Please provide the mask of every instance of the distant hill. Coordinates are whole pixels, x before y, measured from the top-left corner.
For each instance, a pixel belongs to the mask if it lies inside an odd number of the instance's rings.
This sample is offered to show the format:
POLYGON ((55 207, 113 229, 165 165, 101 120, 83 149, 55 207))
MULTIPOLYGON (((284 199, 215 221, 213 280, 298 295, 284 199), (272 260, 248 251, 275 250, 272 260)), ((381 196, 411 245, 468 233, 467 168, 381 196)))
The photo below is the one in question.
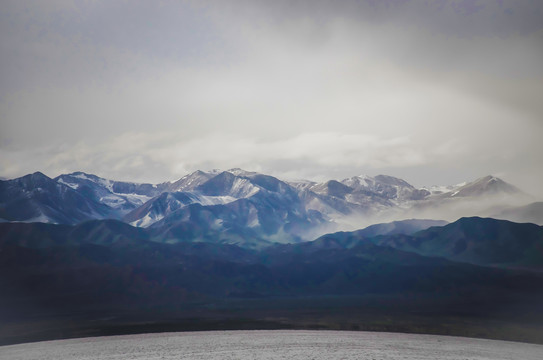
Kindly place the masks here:
POLYGON ((361 230, 355 231, 357 235, 365 237, 372 237, 380 235, 393 235, 400 234, 409 235, 422 230, 435 226, 439 227, 448 224, 448 221, 438 220, 416 219, 410 219, 408 220, 396 221, 388 223, 375 224, 361 230))
POLYGON ((193 204, 177 211, 189 211, 187 222, 173 218, 172 227, 164 226, 138 228, 117 220, 93 220, 74 225, 35 223, 0 223, 0 315, 12 331, 0 331, 0 343, 30 339, 37 340, 76 335, 131 332, 144 322, 146 330, 184 329, 186 321, 203 330, 211 320, 215 321, 210 328, 244 328, 253 322, 273 318, 277 326, 288 324, 334 327, 351 322, 368 329, 415 331, 420 328, 422 315, 428 332, 452 331, 456 334, 473 336, 473 331, 482 331, 474 325, 455 325, 490 319, 482 334, 492 334, 497 320, 505 321, 507 338, 522 339, 510 332, 519 327, 543 326, 541 315, 543 299, 542 248, 541 227, 531 224, 518 224, 490 219, 468 218, 443 226, 435 226, 413 233, 416 228, 436 225, 434 221, 408 221, 371 227, 359 231, 328 234, 312 241, 291 244, 267 243, 263 248, 263 240, 245 233, 240 247, 221 240, 223 235, 213 235, 207 221, 194 223, 189 219, 224 219, 227 229, 237 233, 235 216, 243 212, 225 206, 250 206, 247 198, 234 203, 209 207, 193 204), (165 321, 180 327, 164 328, 155 324, 165 321), (191 236, 199 232, 196 240, 191 236))
POLYGON ((438 256, 452 260, 472 263, 482 265, 496 265, 508 267, 529 267, 543 270, 543 228, 537 225, 528 223, 516 223, 508 221, 485 218, 472 217, 462 219, 442 227, 435 227, 410 235, 379 236, 373 239, 373 243, 383 246, 387 246, 428 256, 438 256))
POLYGON ((380 235, 369 240, 356 233, 341 233, 324 236, 314 241, 295 244, 278 244, 256 251, 227 244, 203 242, 182 242, 171 244, 152 241, 148 230, 138 228, 113 220, 92 221, 73 226, 32 223, 0 223, 0 285, 12 290, 1 292, 8 297, 25 294, 38 298, 53 298, 60 305, 81 309, 91 306, 90 299, 106 306, 118 306, 120 302, 137 302, 144 307, 147 300, 154 304, 175 301, 171 291, 183 291, 192 300, 246 293, 260 296, 337 295, 376 293, 384 294, 410 292, 455 294, 487 288, 493 292, 519 287, 529 292, 535 284, 543 285, 543 278, 524 275, 530 285, 517 283, 517 276, 507 271, 454 262, 444 258, 482 264, 523 264, 530 261, 541 268, 541 256, 530 256, 541 244, 543 230, 538 226, 470 217, 442 227, 433 227, 411 235, 380 235), (459 242, 468 241, 475 234, 491 234, 480 238, 473 250, 457 252, 459 242), (498 251, 488 243, 499 241, 498 251), (504 233, 497 240, 494 235, 504 233))

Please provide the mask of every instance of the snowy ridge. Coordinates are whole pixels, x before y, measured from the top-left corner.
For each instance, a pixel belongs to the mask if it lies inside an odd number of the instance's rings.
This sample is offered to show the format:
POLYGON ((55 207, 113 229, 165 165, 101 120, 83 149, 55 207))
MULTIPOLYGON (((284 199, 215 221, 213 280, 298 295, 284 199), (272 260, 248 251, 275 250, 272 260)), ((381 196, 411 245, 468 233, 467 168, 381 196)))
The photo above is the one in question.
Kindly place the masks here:
POLYGON ((128 223, 131 225, 138 227, 147 227, 164 218, 164 215, 159 215, 153 216, 153 215, 149 213, 145 215, 145 216, 138 220, 128 223))
MULTIPOLYGON (((448 186, 433 186, 418 189, 401 179, 385 175, 361 175, 339 180, 331 180, 320 183, 308 180, 284 182, 272 176, 235 168, 227 171, 195 171, 172 183, 149 184, 114 181, 81 172, 61 175, 53 180, 40 173, 1 182, 0 203, 6 210, 15 205, 21 208, 16 212, 8 209, 1 217, 13 221, 31 221, 70 224, 92 219, 119 219, 136 226, 147 227, 166 220, 170 224, 190 219, 191 213, 183 210, 188 207, 197 212, 202 211, 196 205, 206 209, 202 219, 208 219, 213 226, 227 231, 230 221, 237 221, 236 226, 257 231, 265 231, 268 238, 285 227, 300 234, 312 227, 348 223, 355 227, 366 225, 373 219, 392 221, 400 218, 422 216, 428 217, 449 206, 454 207, 464 201, 471 199, 514 197, 522 193, 517 188, 494 176, 487 176, 471 182, 448 186)), ((469 215, 486 216, 480 209, 473 210, 472 201, 459 209, 469 209, 469 215)), ((451 212, 449 216, 439 216, 450 221, 461 214, 451 212)), ((477 201, 482 206, 491 207, 492 203, 477 201)))
POLYGON ((181 178, 175 182, 168 186, 168 190, 172 192, 193 190, 218 174, 211 172, 206 172, 198 170, 194 172, 186 175, 181 178))
POLYGON ((199 194, 194 194, 195 196, 195 203, 198 203, 205 206, 214 205, 225 204, 230 203, 237 200, 238 198, 231 196, 207 196, 199 194))
POLYGON ((436 185, 421 187, 423 188, 420 189, 429 191, 432 195, 437 195, 447 193, 452 193, 456 191, 459 188, 466 185, 467 183, 468 182, 463 182, 455 185, 436 185))
MULTIPOLYGON (((224 205, 237 200, 236 198, 229 196, 209 196, 203 195, 197 192, 192 193, 182 192, 175 193, 165 193, 161 196, 153 200, 157 202, 156 206, 152 201, 147 204, 149 208, 141 218, 129 222, 131 225, 141 227, 147 227, 162 219, 168 215, 191 204, 199 204, 203 206, 224 205)), ((126 216, 130 217, 130 213, 126 216)))
POLYGON ((58 181, 59 183, 67 186, 75 190, 77 190, 79 188, 79 184, 73 183, 68 182, 63 179, 64 178, 59 178, 58 181))
POLYGON ((350 187, 355 188, 368 188, 374 184, 375 183, 375 179, 367 175, 360 175, 354 177, 348 178, 341 181, 344 184, 350 187))
POLYGON ((253 185, 248 179, 240 178, 236 178, 230 192, 230 196, 238 199, 241 198, 247 198, 252 196, 261 190, 259 187, 253 185))
POLYGON ((75 190, 81 190, 90 191, 94 196, 95 200, 106 205, 116 211, 119 216, 126 213, 131 210, 140 206, 154 197, 158 190, 157 185, 132 183, 128 183, 118 182, 102 178, 95 175, 87 174, 80 172, 76 172, 71 174, 61 175, 55 179, 59 184, 63 184, 75 190), (141 191, 138 193, 134 192, 120 191, 115 189, 133 188, 136 189, 145 186, 149 191, 146 193, 141 191))

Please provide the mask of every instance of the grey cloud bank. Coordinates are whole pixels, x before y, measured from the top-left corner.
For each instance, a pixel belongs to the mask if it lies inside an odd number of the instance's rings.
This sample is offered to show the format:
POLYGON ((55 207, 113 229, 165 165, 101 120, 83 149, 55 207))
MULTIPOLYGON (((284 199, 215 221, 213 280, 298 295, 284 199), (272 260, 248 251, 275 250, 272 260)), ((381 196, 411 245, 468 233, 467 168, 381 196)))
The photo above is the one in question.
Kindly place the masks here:
POLYGON ((5 1, 0 6, 0 77, 0 176, 12 177, 39 170, 53 176, 63 172, 82 170, 110 178, 153 182, 172 180, 197 169, 242 167, 290 178, 339 178, 362 173, 386 173, 404 178, 415 185, 450 184, 493 173, 542 198, 543 108, 543 4, 537 1, 407 1, 185 2, 59 2, 5 1))

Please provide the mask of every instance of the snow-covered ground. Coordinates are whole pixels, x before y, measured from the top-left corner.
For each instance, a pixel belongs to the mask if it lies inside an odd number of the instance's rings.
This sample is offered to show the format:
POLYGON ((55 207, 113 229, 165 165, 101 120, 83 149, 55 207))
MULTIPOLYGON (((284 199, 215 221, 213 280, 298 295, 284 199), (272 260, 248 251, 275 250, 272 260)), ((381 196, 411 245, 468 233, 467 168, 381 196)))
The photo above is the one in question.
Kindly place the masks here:
POLYGON ((428 360, 445 359, 496 360, 507 359, 540 360, 543 353, 543 346, 539 345, 511 342, 443 336, 370 332, 280 330, 276 331, 224 331, 169 333, 87 338, 13 345, 0 347, 0 359, 25 360, 38 359, 45 360, 136 359, 154 360, 161 359, 308 359, 380 359, 428 360))

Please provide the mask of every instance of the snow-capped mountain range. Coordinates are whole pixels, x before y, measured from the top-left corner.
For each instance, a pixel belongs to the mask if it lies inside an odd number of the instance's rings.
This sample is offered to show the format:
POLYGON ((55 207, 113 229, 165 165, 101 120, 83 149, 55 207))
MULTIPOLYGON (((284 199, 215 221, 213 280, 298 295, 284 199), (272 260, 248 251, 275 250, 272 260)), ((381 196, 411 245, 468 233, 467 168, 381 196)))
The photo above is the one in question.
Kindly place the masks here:
POLYGON ((287 242, 313 238, 328 231, 361 228, 374 220, 393 220, 416 216, 417 211, 433 211, 435 219, 456 220, 439 212, 474 200, 489 205, 477 213, 460 215, 489 215, 484 211, 497 210, 496 201, 506 199, 502 204, 510 204, 512 199, 528 199, 520 190, 498 178, 489 176, 459 185, 423 188, 418 189, 401 179, 386 175, 370 176, 354 176, 340 181, 332 180, 320 183, 309 181, 285 182, 271 176, 239 169, 233 169, 226 171, 195 171, 174 182, 151 184, 114 181, 81 172, 65 174, 52 179, 38 172, 15 179, 0 181, 0 221, 39 222, 66 224, 76 224, 87 220, 106 219, 117 219, 138 227, 153 228, 161 237, 171 239, 216 237, 218 233, 227 240, 255 238, 276 242, 287 242))

